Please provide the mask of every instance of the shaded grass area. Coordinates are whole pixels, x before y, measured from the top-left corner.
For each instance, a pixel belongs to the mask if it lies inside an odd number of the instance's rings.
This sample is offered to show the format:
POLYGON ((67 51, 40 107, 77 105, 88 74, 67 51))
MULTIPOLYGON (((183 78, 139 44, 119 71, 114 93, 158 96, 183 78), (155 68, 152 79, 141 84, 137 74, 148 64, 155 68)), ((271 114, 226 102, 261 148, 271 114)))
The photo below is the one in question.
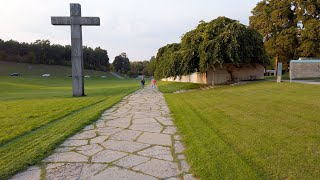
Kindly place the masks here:
POLYGON ((235 87, 227 87, 216 89, 175 94, 164 94, 178 128, 186 145, 187 160, 191 165, 194 174, 202 179, 320 179, 320 173, 320 110, 320 86, 294 83, 280 83, 264 82, 235 87))
POLYGON ((91 122, 96 120, 102 112, 121 100, 121 98, 139 88, 139 82, 135 80, 126 80, 92 79, 86 81, 86 97, 76 98, 71 97, 71 80, 67 78, 56 78, 48 79, 24 77, 0 77, 0 107, 5 110, 0 112, 0 122, 1 126, 0 139, 2 143, 0 146, 0 179, 5 179, 17 172, 26 168, 30 165, 35 164, 52 152, 56 146, 91 122))
POLYGON ((164 81, 160 81, 158 84, 159 90, 164 93, 172 93, 181 90, 197 89, 203 87, 208 86, 204 84, 188 83, 172 82, 164 81))

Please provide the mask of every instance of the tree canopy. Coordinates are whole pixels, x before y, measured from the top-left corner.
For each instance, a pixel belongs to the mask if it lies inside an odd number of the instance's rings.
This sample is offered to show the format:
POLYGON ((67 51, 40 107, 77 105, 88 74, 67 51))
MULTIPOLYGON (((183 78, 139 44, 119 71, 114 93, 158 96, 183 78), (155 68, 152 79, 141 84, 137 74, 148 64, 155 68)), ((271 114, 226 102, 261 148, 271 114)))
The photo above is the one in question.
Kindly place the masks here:
POLYGON ((126 54, 125 52, 121 53, 120 55, 116 56, 113 62, 113 66, 116 72, 122 73, 123 74, 127 74, 129 72, 130 68, 130 63, 129 59, 126 54))
POLYGON ((264 43, 267 53, 272 57, 279 56, 279 60, 286 63, 290 60, 300 57, 320 57, 320 18, 319 14, 320 10, 320 0, 261 0, 252 11, 252 15, 250 18, 250 26, 258 31, 264 37, 264 43))
MULTIPOLYGON (((69 45, 65 46, 54 44, 51 45, 49 40, 37 40, 32 43, 20 43, 14 40, 4 41, 0 39, 0 61, 21 62, 27 63, 42 64, 49 64, 58 65, 71 66, 71 48, 69 45)), ((89 69, 100 70, 105 71, 109 70, 109 59, 107 51, 98 47, 94 49, 84 46, 83 50, 84 68, 89 69)))
POLYGON ((206 72, 207 70, 216 66, 222 66, 227 63, 232 63, 238 65, 242 63, 257 63, 264 64, 268 63, 267 56, 266 56, 261 35, 251 28, 239 23, 238 21, 224 17, 220 17, 207 23, 208 22, 201 21, 197 28, 186 33, 182 38, 180 43, 169 44, 159 49, 157 54, 155 76, 159 78, 184 75, 196 72, 206 72))

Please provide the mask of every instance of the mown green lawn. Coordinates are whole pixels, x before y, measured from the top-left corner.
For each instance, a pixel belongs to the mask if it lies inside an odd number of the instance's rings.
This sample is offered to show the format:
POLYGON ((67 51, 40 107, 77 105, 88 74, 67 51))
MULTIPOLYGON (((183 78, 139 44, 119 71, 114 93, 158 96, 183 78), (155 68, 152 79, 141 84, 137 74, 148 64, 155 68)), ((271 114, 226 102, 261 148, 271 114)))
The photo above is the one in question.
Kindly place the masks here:
POLYGON ((320 86, 294 83, 263 82, 234 87, 225 87, 202 91, 196 91, 179 94, 164 94, 178 128, 186 145, 187 160, 191 164, 193 173, 202 179, 320 179, 320 86))
POLYGON ((0 169, 0 179, 4 179, 20 170, 24 169, 29 165, 35 164, 52 152, 56 146, 68 137, 80 130, 86 125, 93 121, 97 120, 102 112, 121 100, 124 96, 138 89, 139 87, 139 81, 135 80, 101 79, 90 78, 85 80, 85 90, 87 96, 78 98, 72 98, 71 82, 71 78, 57 78, 51 77, 47 78, 37 77, 0 77, 0 169))
POLYGON ((172 93, 181 90, 199 89, 199 88, 207 86, 207 85, 202 84, 190 83, 183 83, 171 82, 165 81, 161 81, 157 83, 160 91, 164 93, 172 93))

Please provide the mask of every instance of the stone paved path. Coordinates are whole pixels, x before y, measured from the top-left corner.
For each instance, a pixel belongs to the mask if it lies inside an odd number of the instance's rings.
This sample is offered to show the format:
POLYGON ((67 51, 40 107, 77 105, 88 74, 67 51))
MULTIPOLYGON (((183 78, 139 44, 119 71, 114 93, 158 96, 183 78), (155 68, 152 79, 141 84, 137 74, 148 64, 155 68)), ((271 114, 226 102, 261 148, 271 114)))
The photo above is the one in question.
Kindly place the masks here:
POLYGON ((48 157, 43 161, 45 165, 41 168, 36 166, 31 167, 27 170, 14 176, 12 179, 40 179, 40 174, 47 179, 107 179, 131 179, 135 180, 146 179, 181 179, 190 180, 195 178, 189 172, 189 167, 183 154, 184 147, 170 116, 170 112, 162 94, 149 86, 126 97, 118 104, 103 113, 100 119, 94 124, 86 127, 80 132, 67 140, 59 147, 55 151, 55 153, 48 157))

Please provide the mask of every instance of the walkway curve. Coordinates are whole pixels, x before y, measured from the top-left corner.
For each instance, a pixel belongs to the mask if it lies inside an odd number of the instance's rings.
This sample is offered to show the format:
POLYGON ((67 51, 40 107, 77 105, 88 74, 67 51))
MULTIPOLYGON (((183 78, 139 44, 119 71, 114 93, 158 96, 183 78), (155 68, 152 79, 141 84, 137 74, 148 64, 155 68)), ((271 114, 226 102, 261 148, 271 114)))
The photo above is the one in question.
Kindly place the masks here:
POLYGON ((55 150, 54 154, 46 158, 43 162, 45 165, 41 168, 37 166, 31 167, 25 171, 14 176, 12 179, 40 179, 40 174, 45 175, 45 179, 131 179, 135 180, 146 179, 183 179, 187 180, 195 179, 189 172, 189 166, 185 160, 184 152, 184 147, 170 116, 170 111, 161 92, 148 86, 127 96, 119 103, 110 109, 104 112, 99 120, 92 125, 86 127, 80 132, 67 140, 55 150))

